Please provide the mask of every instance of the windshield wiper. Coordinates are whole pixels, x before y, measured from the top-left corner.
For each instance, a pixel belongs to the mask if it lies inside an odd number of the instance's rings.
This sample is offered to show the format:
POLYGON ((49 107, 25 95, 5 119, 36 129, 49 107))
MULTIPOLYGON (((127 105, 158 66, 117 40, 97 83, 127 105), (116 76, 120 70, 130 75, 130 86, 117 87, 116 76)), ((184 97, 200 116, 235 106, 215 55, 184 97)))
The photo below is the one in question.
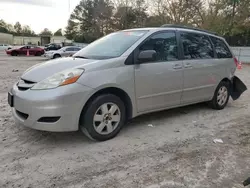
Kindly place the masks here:
POLYGON ((73 56, 73 58, 78 58, 89 59, 87 57, 81 56, 73 56))

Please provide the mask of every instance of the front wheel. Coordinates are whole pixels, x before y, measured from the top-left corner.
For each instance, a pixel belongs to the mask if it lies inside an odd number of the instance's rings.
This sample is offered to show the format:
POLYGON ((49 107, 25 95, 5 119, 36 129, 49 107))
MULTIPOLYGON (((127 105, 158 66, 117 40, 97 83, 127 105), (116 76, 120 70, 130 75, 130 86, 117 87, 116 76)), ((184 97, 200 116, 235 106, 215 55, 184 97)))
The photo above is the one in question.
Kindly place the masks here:
POLYGON ((55 54, 53 57, 53 59, 60 58, 62 56, 58 54, 55 54))
POLYGON ((126 113, 124 104, 119 97, 116 96, 111 94, 104 94, 97 97, 88 105, 86 110, 82 112, 80 122, 80 127, 83 133, 91 139, 99 141, 104 141, 110 139, 114 137, 118 134, 125 122, 126 113))
POLYGON ((12 56, 17 56, 18 54, 18 52, 14 51, 12 52, 11 53, 12 56))
POLYGON ((229 84, 228 82, 222 81, 217 87, 214 94, 213 98, 210 102, 210 106, 214 109, 215 109, 219 110, 224 109, 228 102, 230 94, 229 96, 229 84))

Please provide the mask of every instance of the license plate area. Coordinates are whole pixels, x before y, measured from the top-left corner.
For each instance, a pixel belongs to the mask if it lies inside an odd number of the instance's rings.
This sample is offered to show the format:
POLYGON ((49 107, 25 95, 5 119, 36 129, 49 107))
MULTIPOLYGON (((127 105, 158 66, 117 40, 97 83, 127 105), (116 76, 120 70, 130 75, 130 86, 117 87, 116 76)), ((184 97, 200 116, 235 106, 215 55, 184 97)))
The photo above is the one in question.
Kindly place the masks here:
POLYGON ((9 103, 10 107, 14 107, 14 98, 13 93, 12 95, 9 91, 8 94, 8 105, 9 103))

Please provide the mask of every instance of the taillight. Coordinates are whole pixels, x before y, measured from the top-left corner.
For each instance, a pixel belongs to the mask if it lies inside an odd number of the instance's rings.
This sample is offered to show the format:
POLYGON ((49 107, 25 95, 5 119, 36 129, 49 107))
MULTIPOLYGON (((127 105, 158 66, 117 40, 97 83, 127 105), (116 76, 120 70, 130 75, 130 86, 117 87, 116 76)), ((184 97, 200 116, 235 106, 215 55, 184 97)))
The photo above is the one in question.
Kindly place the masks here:
POLYGON ((238 64, 238 61, 236 57, 234 57, 234 62, 237 68, 238 64))

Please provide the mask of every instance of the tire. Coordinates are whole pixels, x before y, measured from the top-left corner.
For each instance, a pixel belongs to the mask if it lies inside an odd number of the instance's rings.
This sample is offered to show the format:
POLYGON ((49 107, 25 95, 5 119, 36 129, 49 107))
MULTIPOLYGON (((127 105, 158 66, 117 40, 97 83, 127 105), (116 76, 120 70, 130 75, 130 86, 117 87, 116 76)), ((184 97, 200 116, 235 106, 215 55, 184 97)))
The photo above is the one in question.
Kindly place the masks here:
POLYGON ((80 128, 84 134, 90 138, 90 139, 100 141, 105 141, 113 138, 118 134, 125 123, 126 112, 124 104, 119 97, 116 96, 112 94, 104 94, 97 97, 92 101, 88 104, 87 108, 81 113, 80 124, 80 128))
POLYGON ((13 56, 18 56, 18 52, 14 51, 12 51, 11 54, 13 56))
POLYGON ((62 56, 58 54, 55 54, 53 57, 53 59, 60 58, 62 56))
POLYGON ((221 110, 224 109, 228 102, 230 94, 229 93, 229 87, 230 87, 228 82, 222 81, 221 81, 217 87, 214 94, 213 98, 209 103, 210 107, 217 110, 221 110))
POLYGON ((41 56, 43 54, 40 52, 36 52, 35 56, 41 56))

